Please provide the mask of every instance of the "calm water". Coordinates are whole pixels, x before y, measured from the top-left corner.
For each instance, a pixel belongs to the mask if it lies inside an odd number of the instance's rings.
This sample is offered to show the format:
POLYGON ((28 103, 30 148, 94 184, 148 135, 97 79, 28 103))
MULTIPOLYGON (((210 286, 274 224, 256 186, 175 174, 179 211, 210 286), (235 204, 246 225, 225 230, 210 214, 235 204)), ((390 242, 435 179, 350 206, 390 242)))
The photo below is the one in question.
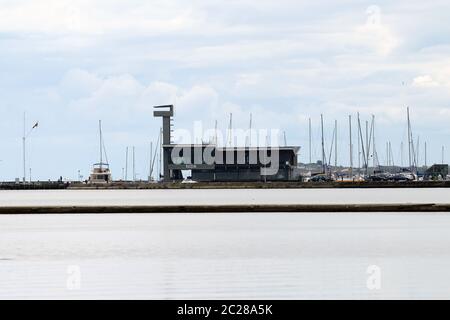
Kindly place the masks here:
MULTIPOLYGON (((182 299, 197 298, 368 298, 450 298, 450 214, 394 214, 390 213, 364 214, 353 213, 343 214, 243 213, 237 214, 196 214, 30 215, 0 216, 0 298, 138 298, 182 299), (380 269, 381 289, 369 290, 367 286, 367 268, 373 264, 380 269)), ((1 202, 17 200, 6 200, 3 194, 1 202)), ((40 201, 36 197, 29 201, 40 201)))
POLYGON ((99 205, 119 205, 126 204, 130 205, 175 204, 275 204, 286 203, 293 204, 316 203, 433 203, 450 203, 450 188, 440 188, 424 189, 412 188, 410 189, 250 189, 238 190, 234 189, 206 190, 173 189, 169 190, 64 190, 0 191, 0 205, 99 205))

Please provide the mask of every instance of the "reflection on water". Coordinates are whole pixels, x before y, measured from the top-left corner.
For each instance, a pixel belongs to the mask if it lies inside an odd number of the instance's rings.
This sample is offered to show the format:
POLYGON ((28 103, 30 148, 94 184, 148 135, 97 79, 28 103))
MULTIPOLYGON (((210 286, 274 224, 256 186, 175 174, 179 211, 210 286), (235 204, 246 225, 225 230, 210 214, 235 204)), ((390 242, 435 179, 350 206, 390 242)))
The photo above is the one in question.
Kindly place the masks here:
POLYGON ((272 298, 450 298, 450 218, 447 214, 335 213, 326 214, 254 213, 248 214, 154 214, 112 215, 30 215, 0 216, 0 298, 158 298, 162 299, 189 298, 272 298), (379 266, 381 289, 368 290, 367 281, 373 274, 367 274, 368 266, 379 266))

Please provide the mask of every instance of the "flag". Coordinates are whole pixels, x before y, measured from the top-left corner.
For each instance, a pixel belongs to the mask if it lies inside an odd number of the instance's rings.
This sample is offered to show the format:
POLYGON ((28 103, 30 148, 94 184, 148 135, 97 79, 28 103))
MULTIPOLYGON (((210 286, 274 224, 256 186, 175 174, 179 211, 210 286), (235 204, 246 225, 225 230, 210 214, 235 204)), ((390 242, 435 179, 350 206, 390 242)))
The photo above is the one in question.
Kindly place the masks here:
POLYGON ((38 127, 38 122, 36 122, 32 128, 33 129, 37 127, 38 127))

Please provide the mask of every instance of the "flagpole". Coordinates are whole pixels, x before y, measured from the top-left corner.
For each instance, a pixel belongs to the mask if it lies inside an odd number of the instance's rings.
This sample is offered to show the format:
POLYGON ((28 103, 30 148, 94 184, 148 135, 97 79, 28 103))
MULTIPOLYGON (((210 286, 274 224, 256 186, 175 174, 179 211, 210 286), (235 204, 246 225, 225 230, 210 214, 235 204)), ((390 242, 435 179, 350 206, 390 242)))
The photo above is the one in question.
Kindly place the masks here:
MULTIPOLYGON (((24 111, 23 118, 23 135, 22 139, 23 155, 23 183, 27 182, 26 181, 26 139, 31 132, 38 126, 38 122, 35 123, 28 133, 26 131, 26 114, 24 111)), ((31 173, 30 176, 31 178, 31 173)))
POLYGON ((26 181, 26 148, 25 144, 26 136, 26 126, 25 128, 26 122, 26 115, 24 111, 23 118, 23 155, 23 183, 27 182, 26 181))

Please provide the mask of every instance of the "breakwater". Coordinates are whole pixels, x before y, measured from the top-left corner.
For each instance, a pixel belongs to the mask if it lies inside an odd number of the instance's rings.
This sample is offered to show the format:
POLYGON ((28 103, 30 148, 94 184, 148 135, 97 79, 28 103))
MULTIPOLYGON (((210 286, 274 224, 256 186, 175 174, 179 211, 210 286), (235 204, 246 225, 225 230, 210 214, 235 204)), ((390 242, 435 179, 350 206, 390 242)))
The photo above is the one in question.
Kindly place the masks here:
POLYGON ((20 182, 0 182, 0 190, 48 190, 67 189, 71 183, 66 182, 48 181, 41 182, 37 181, 35 182, 28 182, 24 183, 20 182))
POLYGON ((434 203, 422 204, 405 203, 391 204, 372 204, 280 204, 272 205, 268 204, 254 205, 241 204, 237 205, 155 205, 148 206, 138 205, 110 205, 74 206, 4 206, 0 207, 0 214, 78 214, 135 213, 224 213, 247 212, 303 212, 307 213, 314 212, 417 212, 450 212, 450 203, 446 204, 438 204, 434 203))

